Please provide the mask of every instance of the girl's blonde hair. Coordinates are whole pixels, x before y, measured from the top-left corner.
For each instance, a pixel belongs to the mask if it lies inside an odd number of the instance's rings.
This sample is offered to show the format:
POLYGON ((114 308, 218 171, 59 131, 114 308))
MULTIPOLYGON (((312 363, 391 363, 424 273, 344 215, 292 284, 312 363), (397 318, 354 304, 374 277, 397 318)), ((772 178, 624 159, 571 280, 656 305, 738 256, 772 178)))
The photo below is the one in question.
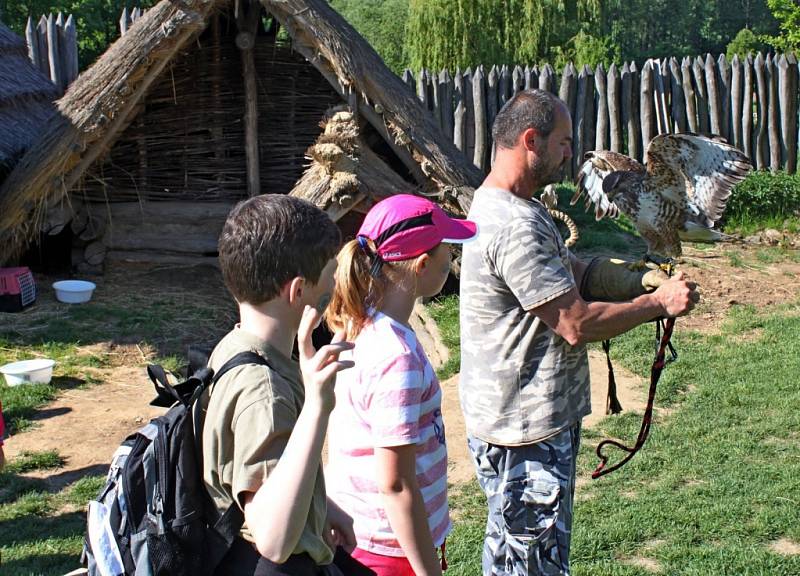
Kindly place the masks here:
POLYGON ((369 321, 369 309, 380 309, 388 285, 406 283, 409 273, 413 271, 413 264, 416 258, 394 262, 384 262, 378 275, 372 275, 371 271, 373 260, 372 254, 377 251, 373 241, 365 238, 369 253, 362 248, 357 238, 347 242, 340 251, 337 258, 338 263, 335 275, 335 288, 329 305, 325 314, 325 319, 329 329, 335 332, 343 330, 347 340, 353 340, 369 321))

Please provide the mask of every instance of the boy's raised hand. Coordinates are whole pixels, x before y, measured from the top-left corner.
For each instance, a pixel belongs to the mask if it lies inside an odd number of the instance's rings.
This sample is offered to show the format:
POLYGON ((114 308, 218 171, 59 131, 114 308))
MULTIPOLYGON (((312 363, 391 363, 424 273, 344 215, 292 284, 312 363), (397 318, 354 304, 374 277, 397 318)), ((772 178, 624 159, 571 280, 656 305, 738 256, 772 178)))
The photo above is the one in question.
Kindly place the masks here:
POLYGON ((321 323, 322 315, 315 307, 306 306, 298 330, 298 339, 299 361, 306 393, 305 404, 316 403, 323 409, 328 411, 332 410, 335 404, 334 385, 337 372, 354 366, 354 362, 349 360, 339 360, 339 355, 345 350, 354 348, 354 343, 344 341, 344 332, 335 333, 332 343, 315 350, 312 340, 312 331, 321 323))

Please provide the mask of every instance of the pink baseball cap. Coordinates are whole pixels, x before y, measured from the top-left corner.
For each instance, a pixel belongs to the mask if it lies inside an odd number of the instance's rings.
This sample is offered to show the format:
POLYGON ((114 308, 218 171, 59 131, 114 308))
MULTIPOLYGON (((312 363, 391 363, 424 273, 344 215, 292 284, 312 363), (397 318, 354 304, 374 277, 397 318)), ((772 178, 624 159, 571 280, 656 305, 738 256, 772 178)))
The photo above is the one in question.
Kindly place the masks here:
POLYGON ((366 237, 373 241, 381 259, 388 262, 406 260, 421 255, 443 242, 450 243, 461 243, 473 239, 477 233, 477 226, 473 221, 451 218, 435 203, 425 198, 407 194, 399 194, 388 197, 376 204, 368 213, 358 232, 358 236, 366 237))

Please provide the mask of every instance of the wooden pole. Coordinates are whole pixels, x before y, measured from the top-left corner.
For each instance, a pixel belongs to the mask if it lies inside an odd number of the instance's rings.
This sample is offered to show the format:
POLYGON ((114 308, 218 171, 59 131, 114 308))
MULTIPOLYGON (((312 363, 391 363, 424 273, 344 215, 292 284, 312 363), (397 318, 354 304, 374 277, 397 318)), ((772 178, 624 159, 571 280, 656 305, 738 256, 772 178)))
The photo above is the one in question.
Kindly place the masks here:
POLYGON ((766 78, 768 85, 768 135, 770 166, 770 170, 774 173, 778 171, 781 167, 781 131, 780 126, 778 92, 778 72, 775 60, 770 54, 765 64, 766 78))
POLYGON ((573 149, 574 149, 572 162, 573 166, 573 174, 577 174, 582 163, 585 149, 585 132, 584 125, 586 121, 586 105, 587 93, 589 93, 589 78, 587 74, 588 68, 585 64, 578 74, 575 113, 573 120, 573 149))
POLYGON ((607 80, 605 70, 602 63, 597 65, 594 76, 596 93, 597 93, 596 128, 596 136, 594 142, 594 150, 607 150, 609 147, 609 120, 608 97, 607 80))
POLYGON ((743 146, 742 150, 755 166, 756 160, 754 150, 754 103, 753 99, 755 84, 754 64, 752 56, 748 54, 743 63, 743 96, 742 119, 742 138, 743 146))
POLYGON ((408 86, 413 93, 415 93, 416 80, 411 70, 409 69, 405 69, 402 75, 402 79, 404 83, 408 86))
MULTIPOLYGON (((490 133, 496 116, 498 112, 498 102, 499 94, 498 86, 500 75, 497 66, 492 66, 486 79, 486 117, 487 129, 490 133)), ((489 148, 491 148, 491 136, 489 136, 489 148)))
POLYGON ((585 105, 584 140, 584 151, 590 151, 594 146, 596 139, 596 132, 597 112, 595 103, 596 99, 595 89, 594 74, 593 70, 585 64, 587 75, 587 89, 585 105))
POLYGON ((39 68, 40 55, 39 50, 39 45, 36 30, 33 25, 30 15, 27 20, 25 33, 27 46, 28 46, 28 56, 34 67, 39 68))
MULTIPOLYGON (((560 99, 566 104, 572 118, 576 117, 577 78, 575 68, 571 62, 563 69, 561 84, 559 92, 560 99)), ((573 167, 576 161, 573 159, 565 169, 566 174, 570 180, 574 177, 574 172, 573 167)), ((573 155, 577 157, 578 153, 575 141, 573 139, 573 155)))
POLYGON ((656 134, 656 125, 654 95, 654 72, 652 60, 647 60, 643 66, 641 74, 640 97, 640 112, 642 136, 642 145, 645 152, 651 140, 656 134))
POLYGON ((697 105, 693 81, 692 64, 689 57, 684 57, 681 66, 682 87, 684 92, 688 130, 693 133, 698 133, 700 130, 698 122, 697 105))
POLYGON ((556 95, 555 78, 555 74, 551 65, 548 63, 543 66, 540 72, 539 79, 539 89, 548 91, 556 95))
POLYGON ((242 64, 242 72, 244 80, 245 102, 244 122, 245 126, 245 146, 247 170, 247 190, 250 197, 260 195, 260 155, 258 133, 258 107, 256 70, 254 50, 261 13, 261 5, 253 1, 246 9, 243 5, 238 12, 237 21, 238 33, 236 37, 236 45, 240 51, 242 64))
POLYGON ((685 95, 684 94, 681 68, 676 58, 672 57, 669 62, 670 76, 671 110, 673 125, 673 131, 677 133, 684 133, 688 130, 685 95))
POLYGON ((622 76, 622 121, 626 129, 627 137, 627 152, 630 157, 640 161, 642 160, 642 151, 639 114, 639 90, 640 80, 638 70, 634 61, 623 65, 622 76))
POLYGON ((470 66, 463 74, 464 82, 464 93, 466 114, 465 115, 466 132, 465 137, 465 155, 469 161, 474 158, 475 138, 475 114, 473 98, 473 72, 470 66))
POLYGON ((742 134, 743 114, 743 70, 741 62, 738 55, 734 55, 731 62, 731 130, 732 142, 734 146, 743 151, 744 149, 742 134))
POLYGON ((127 6, 125 6, 121 14, 119 21, 120 36, 124 36, 127 32, 130 20, 127 6))
POLYGON ((496 66, 492 66, 488 75, 486 91, 487 104, 486 108, 487 114, 487 151, 488 157, 485 161, 484 166, 488 168, 492 166, 494 161, 495 152, 492 134, 492 128, 499 109, 499 101, 500 95, 499 84, 501 72, 496 66))
POLYGON ((512 75, 512 96, 524 89, 525 78, 524 71, 520 66, 515 66, 512 75))
POLYGON ((475 136, 475 144, 473 156, 473 165, 483 172, 486 170, 486 162, 488 155, 488 144, 489 140, 488 129, 486 105, 486 87, 485 76, 483 66, 479 66, 473 74, 472 83, 472 89, 474 116, 475 136))
POLYGON ((453 81, 448 70, 445 68, 439 74, 437 87, 438 99, 441 121, 441 126, 447 139, 452 140, 454 132, 453 103, 453 81))
POLYGON ((424 68, 419 71, 417 79, 417 94, 420 101, 425 109, 430 110, 431 108, 431 103, 429 98, 428 85, 428 71, 424 68))
POLYGON ((435 121, 439 128, 439 129, 443 131, 443 122, 440 97, 441 95, 438 88, 439 80, 439 76, 433 69, 428 76, 428 88, 432 104, 431 108, 435 121))
POLYGON ((64 29, 64 37, 65 41, 64 50, 66 67, 65 68, 66 72, 65 77, 66 82, 65 86, 69 86, 77 77, 79 72, 79 68, 77 44, 77 31, 75 21, 71 13, 66 22, 64 29))
POLYGON ((621 114, 621 78, 618 70, 616 64, 612 63, 609 69, 607 77, 607 87, 608 91, 607 102, 609 118, 610 138, 610 149, 615 152, 623 153, 623 128, 621 114))
POLYGON ((717 77, 716 63, 709 53, 705 57, 704 70, 704 74, 706 85, 710 122, 710 130, 712 134, 722 136, 722 109, 718 78, 717 77))
POLYGON ((717 67, 719 83, 719 89, 721 100, 721 124, 722 136, 728 141, 732 139, 731 129, 732 125, 731 112, 731 78, 732 72, 730 67, 724 54, 721 54, 717 60, 717 67))
POLYGON ((48 24, 47 17, 43 15, 40 19, 37 28, 37 33, 39 48, 40 61, 38 66, 39 70, 49 78, 51 73, 50 70, 50 66, 49 51, 47 37, 47 30, 48 24))
POLYGON ((697 103, 698 122, 699 131, 704 134, 710 134, 709 104, 707 87, 705 75, 705 62, 703 58, 699 56, 693 62, 693 72, 696 90, 695 94, 697 103))
POLYGON ((667 134, 671 132, 670 127, 670 122, 666 103, 667 99, 666 86, 662 72, 662 63, 658 60, 652 61, 654 81, 655 83, 654 102, 657 130, 657 134, 667 134))
POLYGON ((785 106, 786 113, 784 141, 787 149, 785 168, 788 173, 792 174, 796 173, 797 167, 798 141, 798 63, 794 53, 789 53, 786 58, 787 66, 787 82, 785 106))
POLYGON ((503 65, 501 69, 498 87, 498 112, 510 98, 512 94, 512 74, 507 65, 503 65))
POLYGON ((50 77, 52 82, 58 87, 63 90, 62 73, 60 65, 59 45, 58 34, 58 29, 56 21, 52 14, 49 14, 47 20, 47 33, 48 55, 50 70, 50 77))
POLYGON ((756 90, 758 109, 758 113, 756 129, 755 157, 757 170, 766 169, 769 164, 767 154, 768 139, 767 135, 768 115, 768 90, 765 66, 765 59, 759 51, 754 63, 754 68, 756 79, 756 90))
POLYGON ((458 150, 464 153, 466 149, 466 97, 464 91, 464 78, 459 68, 457 68, 454 77, 454 91, 453 91, 455 111, 454 112, 454 124, 453 141, 458 150))

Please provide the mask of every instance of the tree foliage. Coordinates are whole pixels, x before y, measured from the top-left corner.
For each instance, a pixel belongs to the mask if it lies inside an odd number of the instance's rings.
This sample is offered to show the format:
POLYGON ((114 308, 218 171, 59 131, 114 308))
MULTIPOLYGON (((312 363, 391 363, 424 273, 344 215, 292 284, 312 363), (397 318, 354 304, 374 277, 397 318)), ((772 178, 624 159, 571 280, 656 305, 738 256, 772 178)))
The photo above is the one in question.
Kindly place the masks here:
POLYGON ((26 24, 29 16, 36 25, 42 15, 61 12, 66 17, 72 13, 76 23, 80 69, 84 69, 96 59, 119 35, 118 21, 124 7, 131 9, 137 6, 144 8, 154 5, 155 0, 0 0, 0 20, 24 39, 26 24))
POLYGON ((673 0, 529 0, 409 0, 406 51, 406 61, 414 68, 464 67, 479 64, 531 64, 546 61, 557 64, 572 60, 578 65, 627 60, 641 61, 652 57, 681 56, 723 52, 736 33, 745 28, 757 34, 769 34, 778 28, 766 2, 792 4, 792 0, 688 0, 678 3, 673 0))
POLYGON ((545 19, 555 3, 548 0, 540 2, 531 2, 527 0, 410 0, 407 30, 407 60, 413 69, 424 67, 436 69, 474 66, 481 63, 492 64, 511 64, 535 61, 539 53, 545 19))
POLYGON ((772 36, 765 36, 763 39, 780 51, 796 51, 800 46, 800 5, 796 2, 792 0, 766 0, 767 4, 773 15, 779 24, 780 34, 772 36))
POLYGON ((754 54, 761 51, 765 48, 764 42, 750 29, 744 28, 738 32, 731 42, 727 45, 726 55, 729 60, 735 55, 739 55, 740 59, 745 57, 749 54, 754 54))
POLYGON ((405 27, 408 15, 408 0, 329 0, 332 7, 338 12, 363 36, 382 57, 387 66, 399 74, 406 65, 404 52, 405 32, 405 27))

